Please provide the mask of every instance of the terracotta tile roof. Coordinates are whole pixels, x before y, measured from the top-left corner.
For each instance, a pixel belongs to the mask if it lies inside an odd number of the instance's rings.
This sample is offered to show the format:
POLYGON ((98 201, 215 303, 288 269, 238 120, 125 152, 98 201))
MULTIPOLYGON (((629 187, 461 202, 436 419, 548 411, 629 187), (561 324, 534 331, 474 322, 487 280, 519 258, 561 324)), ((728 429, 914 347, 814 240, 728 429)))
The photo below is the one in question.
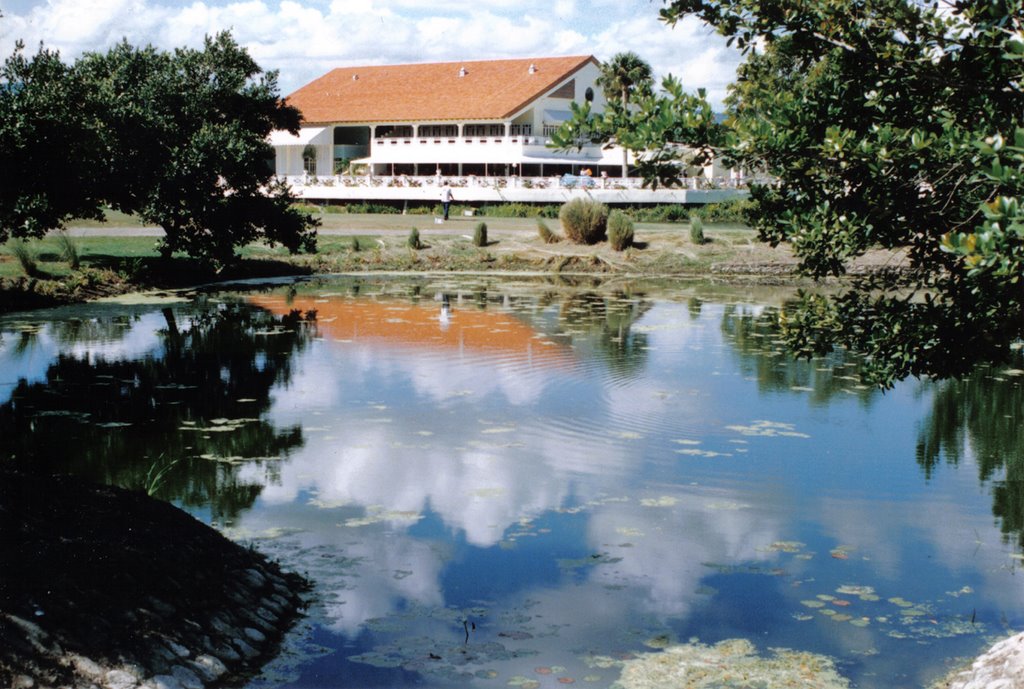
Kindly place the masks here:
POLYGON ((495 120, 511 116, 532 100, 546 93, 589 62, 598 63, 593 56, 558 57, 338 68, 297 90, 287 98, 287 102, 301 110, 304 123, 315 124, 351 122, 437 121, 454 120, 495 120), (537 67, 535 73, 530 72, 530 65, 537 67), (458 76, 464 67, 466 76, 458 76))
POLYGON ((296 310, 317 312, 319 333, 328 341, 339 340, 368 343, 380 343, 394 347, 414 347, 418 350, 429 348, 483 355, 501 354, 503 359, 559 368, 574 368, 577 364, 573 350, 563 342, 550 342, 526 323, 507 313, 452 306, 448 324, 440 323, 440 304, 411 304, 398 300, 358 300, 342 296, 320 297, 299 295, 289 299, 279 295, 262 295, 249 298, 250 303, 280 315, 296 310))

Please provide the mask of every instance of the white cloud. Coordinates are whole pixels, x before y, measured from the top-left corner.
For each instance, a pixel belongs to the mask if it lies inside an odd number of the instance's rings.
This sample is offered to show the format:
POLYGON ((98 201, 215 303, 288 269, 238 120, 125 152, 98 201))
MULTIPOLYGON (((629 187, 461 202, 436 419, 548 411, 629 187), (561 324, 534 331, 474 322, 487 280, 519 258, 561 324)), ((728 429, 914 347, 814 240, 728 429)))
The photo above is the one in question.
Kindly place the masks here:
POLYGON ((8 0, 0 20, 0 51, 9 54, 18 38, 31 47, 42 41, 71 59, 86 51, 101 51, 123 38, 135 44, 152 44, 162 49, 200 45, 204 36, 229 29, 266 70, 279 70, 281 90, 285 95, 336 66, 590 53, 604 60, 621 51, 632 50, 650 62, 658 76, 670 72, 680 76, 687 87, 705 86, 719 100, 736 67, 737 55, 724 47, 724 41, 694 20, 685 20, 672 30, 657 19, 657 5, 602 1, 480 0, 474 3, 446 0, 426 5, 418 0, 335 0, 329 4, 288 0, 246 0, 239 2, 200 0, 181 6, 150 0, 52 0, 34 3, 8 0))

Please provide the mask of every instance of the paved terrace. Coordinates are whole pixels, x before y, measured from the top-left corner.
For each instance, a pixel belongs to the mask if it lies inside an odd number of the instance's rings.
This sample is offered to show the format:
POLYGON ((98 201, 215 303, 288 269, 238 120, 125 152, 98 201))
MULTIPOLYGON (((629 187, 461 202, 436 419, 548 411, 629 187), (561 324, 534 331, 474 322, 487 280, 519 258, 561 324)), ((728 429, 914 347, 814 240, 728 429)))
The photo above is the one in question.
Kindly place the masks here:
POLYGON ((686 178, 681 188, 644 189, 642 178, 625 178, 478 176, 447 177, 429 176, 358 176, 338 175, 329 177, 313 176, 284 178, 298 197, 312 201, 397 201, 438 202, 442 185, 446 179, 452 186, 455 203, 563 203, 575 197, 590 197, 610 205, 639 204, 701 204, 746 198, 749 178, 686 178))

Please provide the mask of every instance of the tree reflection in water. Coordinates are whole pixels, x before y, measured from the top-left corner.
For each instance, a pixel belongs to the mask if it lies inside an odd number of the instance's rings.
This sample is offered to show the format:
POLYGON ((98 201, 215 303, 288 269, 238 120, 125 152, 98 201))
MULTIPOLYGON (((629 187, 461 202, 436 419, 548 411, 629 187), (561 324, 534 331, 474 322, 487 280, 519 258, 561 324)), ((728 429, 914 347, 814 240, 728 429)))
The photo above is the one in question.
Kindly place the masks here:
POLYGON ((565 296, 560 306, 560 319, 563 330, 575 333, 572 340, 577 347, 592 346, 595 354, 605 363, 613 374, 625 378, 637 375, 643 370, 647 362, 648 338, 647 333, 631 331, 633 324, 652 307, 652 302, 639 296, 630 296, 623 292, 608 294, 584 291, 565 296))
POLYGON ((861 360, 844 350, 835 350, 829 354, 811 359, 795 359, 784 343, 779 328, 777 308, 761 308, 746 304, 732 303, 725 306, 721 322, 721 330, 737 355, 743 374, 756 380, 760 391, 769 392, 796 390, 809 395, 812 404, 819 406, 827 404, 839 395, 856 397, 866 406, 880 391, 875 387, 861 384, 861 360))
MULTIPOLYGON (((210 506, 214 520, 231 519, 254 502, 265 480, 272 480, 278 461, 304 442, 299 426, 279 430, 260 418, 269 409, 272 386, 289 382, 293 356, 306 346, 316 329, 315 314, 294 312, 281 316, 238 304, 202 304, 197 309, 163 310, 165 326, 153 335, 161 343, 143 358, 103 358, 90 354, 61 354, 47 370, 45 382, 19 381, 9 401, 0 408, 0 461, 24 471, 71 473, 93 481, 133 488, 149 488, 159 497, 193 506, 210 506), (257 464, 266 477, 243 480, 239 469, 242 463, 257 464)), ((90 343, 120 339, 133 325, 123 317, 65 322, 54 329, 54 338, 66 345, 75 344, 88 353, 90 343)))
POLYGON ((1001 521, 1001 529, 1006 539, 1015 539, 1019 545, 1024 546, 1024 376, 1020 375, 1023 358, 1019 356, 1013 369, 982 368, 964 380, 949 380, 933 383, 932 408, 920 431, 917 446, 917 459, 927 478, 931 477, 942 460, 955 465, 972 455, 978 467, 979 481, 993 481, 993 514, 1001 521))
MULTIPOLYGON (((1018 373, 1024 366, 1024 359, 1019 350, 1015 368, 995 369, 985 368, 962 380, 925 381, 921 384, 932 393, 931 411, 919 432, 916 455, 926 477, 930 479, 942 461, 957 465, 970 454, 978 465, 979 481, 992 483, 993 515, 999 519, 1004 536, 1024 547, 1024 377, 1018 373)), ((727 305, 721 327, 740 358, 744 372, 756 379, 762 392, 795 389, 807 392, 813 404, 825 404, 839 393, 854 395, 866 404, 882 392, 876 388, 859 384, 861 366, 857 357, 840 350, 811 360, 793 359, 780 338, 776 310, 753 311, 741 305, 727 305)))

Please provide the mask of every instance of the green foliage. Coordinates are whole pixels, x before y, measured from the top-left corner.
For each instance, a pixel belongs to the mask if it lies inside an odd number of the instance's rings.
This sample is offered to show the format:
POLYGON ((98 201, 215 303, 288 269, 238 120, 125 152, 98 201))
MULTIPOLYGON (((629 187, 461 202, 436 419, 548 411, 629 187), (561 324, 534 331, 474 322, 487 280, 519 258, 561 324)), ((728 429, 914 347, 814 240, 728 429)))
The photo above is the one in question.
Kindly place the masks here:
MULTIPOLYGON (((607 63, 602 64, 601 71, 596 83, 604 91, 609 107, 609 113, 629 113, 630 103, 638 97, 649 97, 652 89, 653 79, 651 66, 634 52, 628 51, 614 55, 607 63)), ((587 128, 580 132, 576 140, 577 146, 588 139, 593 140, 595 133, 587 128)), ((628 152, 623 148, 622 177, 628 176, 628 152)), ((615 139, 621 139, 629 134, 627 130, 609 129, 615 139)))
POLYGON ((19 42, 14 53, 0 65, 0 244, 12 236, 16 238, 42 237, 48 229, 59 227, 70 218, 101 219, 99 197, 102 191, 99 184, 104 166, 99 127, 89 105, 90 97, 84 84, 74 78, 70 68, 63 63, 57 53, 41 49, 32 58, 25 56, 23 44, 19 42))
POLYGON ((608 208, 604 204, 592 199, 574 198, 562 206, 559 216, 565 234, 572 242, 580 244, 593 244, 606 240, 606 234, 608 215, 608 208))
POLYGON ((608 238, 610 246, 616 251, 621 251, 632 246, 634 238, 634 225, 632 219, 620 210, 612 210, 608 217, 607 230, 608 238))
POLYGON ((266 139, 274 129, 298 130, 300 113, 279 99, 276 73, 265 74, 227 32, 206 39, 203 49, 179 49, 171 53, 119 43, 107 52, 86 54, 68 68, 54 54, 42 50, 30 60, 19 50, 4 63, 0 84, 18 85, 0 90, 0 240, 12 229, 19 236, 38 236, 74 217, 100 218, 103 204, 164 228, 163 255, 181 251, 219 266, 234 260, 235 247, 260 239, 295 251, 315 249, 315 220, 293 208, 289 188, 274 181, 265 160, 274 153, 266 139))
POLYGON ((1024 187, 1024 126, 1015 130, 1012 144, 997 135, 985 141, 979 148, 990 161, 985 175, 1001 189, 1018 191, 1016 196, 999 195, 982 205, 983 223, 968 231, 954 231, 942 236, 942 249, 960 259, 961 265, 972 279, 993 278, 1016 285, 1024 274, 1024 209, 1019 194, 1024 187))
POLYGON ((699 216, 704 222, 748 223, 748 215, 753 207, 753 202, 743 199, 702 205, 662 204, 652 206, 632 207, 623 207, 622 210, 636 222, 663 223, 688 223, 693 214, 699 216))
POLYGON ((702 90, 693 95, 685 93, 678 79, 668 74, 662 81, 660 94, 648 89, 627 103, 613 99, 600 116, 593 114, 588 103, 569 105, 572 116, 552 135, 550 147, 561 150, 579 148, 583 143, 592 142, 616 144, 636 154, 637 170, 644 179, 645 186, 678 186, 681 182, 681 173, 689 166, 702 166, 710 162, 723 139, 724 132, 702 90), (687 148, 679 148, 678 142, 687 142, 687 148))
POLYGON ((700 245, 704 244, 708 241, 703 232, 703 222, 699 214, 695 213, 690 214, 689 221, 690 230, 689 231, 690 239, 693 244, 700 245))
POLYGON ((14 240, 11 245, 11 252, 21 267, 26 276, 31 277, 39 276, 38 264, 34 253, 25 241, 19 240, 14 240))
POLYGON ((487 226, 485 222, 480 222, 475 226, 473 238, 473 244, 478 247, 484 247, 488 245, 487 230, 487 226))
POLYGON ((704 222, 750 223, 755 206, 753 202, 747 199, 705 204, 694 211, 704 222))
POLYGON ((61 256, 69 265, 74 271, 80 269, 80 258, 77 245, 71 238, 66 231, 63 230, 56 234, 59 247, 60 245, 61 256))
POLYGON ((664 204, 651 207, 637 208, 630 208, 625 211, 637 221, 642 222, 667 223, 675 223, 686 222, 693 211, 687 206, 680 204, 664 204))
POLYGON ((605 92, 606 97, 609 101, 617 99, 625 105, 637 96, 649 95, 653 81, 651 66, 638 55, 630 51, 615 54, 608 62, 601 65, 601 73, 596 82, 605 92))
POLYGON ((162 463, 163 455, 160 455, 157 460, 153 461, 148 469, 142 486, 142 490, 151 497, 156 496, 163 485, 167 476, 181 460, 180 457, 165 464, 162 463))
POLYGON ((414 227, 411 229, 407 239, 407 244, 410 249, 419 250, 423 248, 420 238, 420 234, 418 229, 414 227))
POLYGON ((401 211, 396 207, 386 204, 367 202, 361 202, 346 205, 347 213, 368 214, 400 214, 401 211))
POLYGON ((553 218, 558 217, 559 206, 552 204, 505 203, 491 206, 485 206, 481 212, 488 217, 515 218, 527 218, 542 217, 553 218))
POLYGON ((558 234, 552 231, 546 222, 542 219, 538 219, 537 222, 538 235, 545 243, 550 244, 559 242, 563 239, 558 234))
MULTIPOLYGON (((426 205, 414 206, 407 209, 407 214, 412 215, 419 215, 440 217, 443 213, 443 210, 440 204, 435 204, 433 205, 426 205)), ((387 212, 398 212, 396 208, 387 212)), ((349 210, 349 212, 358 212, 353 210, 349 210)), ((454 209, 453 205, 450 210, 454 209)), ((351 205, 348 207, 351 209, 351 205)))
POLYGON ((354 253, 359 253, 362 249, 358 236, 352 236, 351 249, 354 253))
POLYGON ((887 0, 856 4, 835 0, 808 4, 788 0, 667 0, 660 16, 671 24, 691 15, 704 20, 744 53, 737 80, 730 86, 725 121, 715 122, 701 93, 690 97, 667 80, 660 95, 638 99, 632 112, 606 114, 603 122, 578 110, 562 133, 585 129, 643 153, 641 170, 650 184, 672 183, 684 160, 672 143, 683 142, 722 157, 727 164, 763 174, 771 183, 752 186, 749 220, 764 241, 791 246, 802 270, 813 278, 844 274, 851 262, 873 248, 904 250, 903 270, 855 278, 843 293, 787 307, 784 320, 791 345, 802 354, 823 353, 837 346, 855 349, 868 357, 867 375, 882 386, 911 375, 960 376, 984 361, 1006 361, 1011 344, 1024 338, 1024 291, 1021 284, 1022 235, 1020 221, 1022 186, 1019 129, 1024 128, 1024 3, 1020 0, 934 4, 887 0))

